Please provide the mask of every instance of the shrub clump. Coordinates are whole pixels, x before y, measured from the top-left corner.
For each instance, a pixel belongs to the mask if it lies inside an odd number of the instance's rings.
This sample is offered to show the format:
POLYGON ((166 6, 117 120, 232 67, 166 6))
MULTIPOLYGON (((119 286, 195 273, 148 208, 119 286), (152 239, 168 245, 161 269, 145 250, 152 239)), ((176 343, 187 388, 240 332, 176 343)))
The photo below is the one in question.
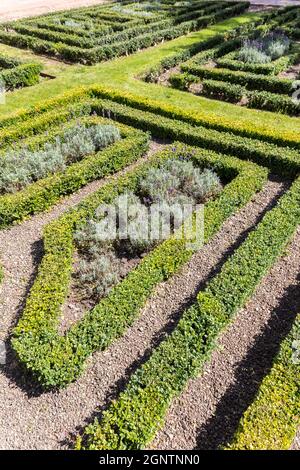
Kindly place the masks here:
POLYGON ((164 224, 171 224, 171 233, 176 228, 172 222, 176 215, 175 210, 171 221, 169 207, 177 203, 178 210, 185 204, 193 204, 203 202, 209 197, 218 193, 222 187, 218 176, 210 170, 206 169, 202 171, 194 166, 191 161, 169 159, 162 166, 150 168, 145 176, 139 180, 137 187, 137 194, 130 192, 124 193, 115 198, 112 204, 115 208, 115 224, 116 230, 115 237, 106 231, 107 237, 103 235, 103 228, 107 227, 103 221, 103 216, 107 215, 101 205, 95 212, 94 219, 88 220, 87 224, 75 233, 74 239, 80 259, 75 273, 76 285, 82 298, 98 301, 108 293, 128 272, 130 268, 129 259, 138 259, 157 245, 160 240, 154 240, 150 237, 149 214, 148 209, 155 203, 159 203, 160 213, 160 233, 164 233, 164 224), (120 235, 120 227, 134 227, 136 223, 136 230, 127 229, 126 238, 120 235))
POLYGON ((150 169, 146 177, 140 181, 140 190, 143 196, 150 198, 152 202, 166 202, 170 203, 183 202, 187 197, 190 202, 199 203, 203 202, 209 197, 213 196, 219 192, 221 187, 220 181, 217 175, 212 171, 208 169, 202 170, 194 166, 191 161, 170 159, 158 168, 154 168, 150 169))
POLYGON ((1 158, 0 181, 0 194, 9 193, 13 193, 25 187, 29 184, 56 172, 65 170, 66 166, 82 159, 83 157, 96 152, 115 142, 121 138, 119 130, 115 126, 109 125, 95 125, 88 127, 78 123, 77 125, 65 131, 62 136, 56 137, 54 142, 45 144, 44 148, 33 151, 27 148, 16 151, 11 149, 1 158))

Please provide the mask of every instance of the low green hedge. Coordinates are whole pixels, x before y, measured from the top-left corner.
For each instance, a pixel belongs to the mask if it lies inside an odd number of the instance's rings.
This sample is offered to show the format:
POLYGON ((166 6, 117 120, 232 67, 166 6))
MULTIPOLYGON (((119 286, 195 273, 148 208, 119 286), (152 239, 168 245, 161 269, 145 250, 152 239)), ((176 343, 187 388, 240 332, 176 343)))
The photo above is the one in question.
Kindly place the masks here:
MULTIPOLYGON (((53 42, 48 40, 44 40, 28 35, 21 34, 16 32, 12 33, 0 30, 0 40, 7 44, 30 49, 38 53, 54 55, 66 60, 74 62, 79 62, 90 65, 98 62, 107 60, 137 51, 139 49, 152 46, 164 40, 170 40, 193 31, 199 27, 199 21, 195 20, 176 26, 172 26, 163 30, 147 33, 133 38, 125 42, 120 41, 116 43, 93 47, 89 49, 76 46, 71 46, 62 42, 53 42)), ((206 26, 206 22, 203 26, 206 26)))
POLYGON ((245 88, 240 85, 233 84, 229 83, 212 80, 203 80, 203 88, 201 94, 209 98, 215 99, 219 99, 233 103, 239 102, 243 97, 247 96, 247 92, 245 88))
POLYGON ((31 372, 44 388, 61 387, 76 379, 83 370, 86 360, 94 351, 105 349, 131 325, 157 284, 167 279, 178 270, 192 256, 192 249, 187 247, 184 240, 171 237, 143 258, 139 265, 103 299, 63 336, 57 332, 61 312, 61 307, 67 295, 72 267, 73 243, 73 232, 83 225, 101 203, 110 203, 118 193, 122 193, 126 189, 134 190, 137 186, 138 180, 150 166, 159 164, 165 159, 186 156, 202 167, 212 167, 227 184, 219 196, 206 204, 204 209, 205 221, 204 235, 206 243, 219 230, 224 221, 247 203, 256 191, 261 189, 267 177, 267 170, 252 163, 201 149, 195 149, 178 144, 174 144, 164 151, 154 156, 127 174, 108 184, 87 198, 76 208, 68 212, 47 226, 44 233, 44 256, 39 268, 38 275, 29 295, 23 315, 13 333, 12 344, 20 362, 31 372))
MULTIPOLYGON (((270 168, 278 174, 294 176, 299 170, 299 153, 296 149, 278 146, 271 143, 245 137, 237 138, 233 128, 231 132, 223 132, 208 128, 205 116, 193 115, 178 108, 147 99, 140 99, 130 94, 114 91, 100 87, 93 87, 64 95, 57 99, 46 102, 25 112, 21 112, 0 121, 0 143, 5 144, 13 143, 18 139, 27 135, 34 135, 48 128, 50 122, 67 122, 70 118, 95 111, 99 115, 111 116, 119 121, 147 131, 151 131, 153 135, 176 139, 189 144, 203 146, 209 149, 224 153, 235 155, 241 158, 250 159, 270 168), (56 108, 64 110, 58 112, 56 108), (72 107, 69 103, 75 103, 72 107)), ((224 123, 214 121, 214 127, 224 129, 224 123)), ((293 139, 293 146, 297 146, 293 139)), ((212 127, 210 121, 208 127, 212 127)))
MULTIPOLYGON (((210 116, 205 112, 201 113, 200 109, 197 113, 183 110, 178 107, 148 98, 141 98, 127 92, 115 90, 99 86, 95 86, 90 89, 92 95, 106 98, 138 109, 155 113, 161 116, 165 116, 169 118, 183 121, 195 126, 202 126, 209 129, 213 129, 227 132, 231 134, 258 139, 262 141, 272 142, 281 146, 293 147, 300 150, 300 138, 299 133, 294 132, 291 128, 278 137, 278 130, 266 128, 264 131, 258 131, 254 118, 253 123, 245 125, 235 121, 233 126, 232 119, 218 116, 210 116)), ((262 142, 259 145, 264 143, 262 142)))
MULTIPOLYGON (((275 75, 286 69, 296 60, 296 56, 288 56, 284 56, 270 63, 262 64, 245 63, 243 61, 226 58, 217 59, 217 66, 224 69, 229 69, 235 71, 240 71, 249 72, 254 74, 275 75)), ((299 58, 299 54, 297 54, 297 58, 299 58)))
POLYGON ((0 131, 0 142, 2 148, 11 144, 13 144, 19 139, 37 135, 43 132, 47 132, 48 129, 57 124, 68 123, 70 119, 72 119, 90 114, 91 108, 89 100, 80 100, 79 98, 78 102, 72 105, 70 102, 65 102, 66 106, 56 106, 56 103, 48 108, 50 110, 45 109, 46 112, 36 112, 25 114, 21 120, 10 124, 9 119, 3 123, 3 125, 0 131))
POLYGON ((123 42, 128 41, 134 37, 144 34, 150 31, 154 31, 163 30, 170 27, 173 24, 171 20, 163 20, 158 22, 147 24, 142 24, 126 30, 105 36, 97 37, 96 35, 94 38, 83 36, 77 34, 77 30, 73 30, 73 34, 54 31, 50 26, 49 29, 36 27, 21 23, 20 24, 16 23, 11 24, 14 30, 19 33, 52 42, 56 42, 78 47, 85 49, 92 48, 97 46, 119 42, 123 42))
MULTIPOLYGON (((77 36, 85 37, 90 38, 91 33, 89 29, 77 28, 74 32, 74 28, 53 22, 53 20, 42 17, 29 22, 22 21, 22 24, 26 24, 37 27, 37 28, 42 29, 50 30, 72 35, 76 33, 77 36)), ((100 39, 100 37, 112 34, 114 33, 114 28, 108 25, 103 24, 101 27, 99 24, 93 29, 93 33, 100 39)))
POLYGON ((13 68, 5 70, 0 73, 0 81, 5 84, 5 89, 8 91, 12 90, 16 88, 34 85, 39 82, 40 73, 42 70, 42 65, 38 64, 23 64, 13 68))
POLYGON ((186 61, 192 57, 202 54, 206 55, 210 51, 214 50, 216 45, 218 45, 224 41, 224 35, 218 34, 204 41, 194 44, 188 48, 183 51, 178 52, 172 55, 165 58, 155 66, 149 69, 143 74, 141 78, 147 82, 151 82, 155 83, 158 79, 161 74, 167 70, 171 68, 184 61, 186 61))
POLYGON ((186 73, 174 73, 169 76, 169 82, 172 86, 174 88, 184 91, 188 91, 191 84, 196 83, 200 83, 200 81, 199 77, 186 73))
POLYGON ((267 76, 240 71, 235 71, 227 69, 215 68, 208 68, 201 66, 189 64, 182 64, 181 69, 185 72, 198 76, 203 79, 212 79, 222 81, 226 81, 234 84, 238 84, 246 87, 250 90, 258 90, 267 91, 275 93, 288 94, 292 94, 293 90, 293 82, 288 79, 282 79, 271 76, 267 76))
POLYGON ((282 344, 271 369, 260 385, 257 395, 253 402, 244 413, 232 442, 224 448, 231 450, 289 450, 300 424, 300 402, 299 398, 300 390, 300 371, 299 362, 293 358, 295 351, 293 345, 296 340, 299 346, 300 334, 300 315, 298 315, 291 331, 282 344))
MULTIPOLYGON (((244 124, 236 120, 233 122, 231 118, 227 118, 208 114, 199 110, 197 113, 183 110, 175 106, 151 99, 138 97, 130 93, 101 86, 93 86, 89 87, 82 87, 72 91, 63 94, 56 98, 47 100, 26 110, 22 109, 4 118, 0 119, 0 143, 4 139, 10 139, 13 134, 12 130, 7 129, 8 125, 12 129, 14 125, 16 128, 30 117, 42 118, 42 114, 57 107, 68 107, 72 103, 82 103, 88 100, 90 97, 97 96, 105 98, 143 110, 152 112, 156 114, 189 123, 193 126, 202 126, 209 129, 214 129, 227 132, 233 135, 243 136, 261 140, 259 146, 265 142, 272 142, 280 146, 285 146, 297 149, 300 149, 300 138, 299 133, 293 131, 292 126, 287 130, 281 131, 279 136, 277 129, 266 127, 261 130, 257 130, 256 122, 244 124)), ((13 131, 17 136, 17 131, 13 131)))
MULTIPOLYGON (((295 232, 300 220, 300 177, 282 198, 277 206, 266 215, 256 229, 252 231, 246 240, 223 266, 221 271, 198 296, 194 305, 186 310, 174 330, 152 353, 149 359, 131 377, 125 389, 103 414, 100 424, 97 420, 86 428, 83 437, 77 441, 77 448, 96 450, 132 450, 144 448, 149 444, 162 424, 168 409, 173 399, 181 394, 190 379, 198 375, 203 369, 204 364, 208 361, 220 334, 233 320, 239 309, 243 307, 263 278, 269 271, 283 251, 295 232)), ((253 429, 253 434, 260 431, 253 429)))
POLYGON ((0 54, 0 68, 6 69, 10 69, 15 67, 19 65, 21 65, 21 61, 17 59, 7 56, 3 54, 0 54))
POLYGON ((35 135, 46 129, 53 120, 53 123, 66 122, 72 117, 93 112, 115 119, 123 123, 151 132, 154 136, 179 140, 185 143, 204 147, 208 149, 236 156, 240 158, 250 159, 271 169, 276 173, 284 175, 293 176, 299 172, 299 165, 300 159, 298 151, 288 147, 283 148, 270 143, 244 137, 237 138, 235 134, 228 132, 222 132, 201 126, 198 118, 190 118, 189 114, 181 111, 177 108, 166 106, 151 100, 139 99, 123 93, 109 91, 100 87, 91 88, 91 93, 96 99, 88 99, 88 94, 84 93, 70 94, 63 98, 45 103, 42 108, 38 108, 5 120, 0 125, 4 123, 8 126, 0 130, 0 141, 2 145, 14 142, 19 138, 28 135, 35 135), (107 96, 117 100, 118 102, 99 98, 107 96), (136 106, 141 109, 133 108, 119 102, 127 103, 132 106, 136 106), (76 103, 72 106, 69 105, 69 101, 76 103), (55 107, 64 109, 58 112, 55 107), (32 114, 37 117, 31 118, 32 114))
POLYGON ((216 99, 233 103, 237 103, 239 101, 245 96, 247 96, 247 90, 243 87, 239 85, 232 84, 215 80, 205 80, 201 81, 198 77, 185 72, 186 73, 171 74, 169 80, 171 86, 180 90, 188 91, 190 87, 193 83, 200 84, 202 85, 201 91, 198 91, 201 95, 211 99, 216 99))
POLYGON ((287 114, 291 116, 298 116, 300 113, 300 105, 287 95, 282 95, 268 92, 250 91, 243 86, 216 80, 205 80, 201 81, 199 77, 186 72, 175 74, 170 75, 169 80, 172 87, 185 91, 188 91, 192 83, 198 84, 196 83, 202 84, 202 88, 199 94, 211 99, 216 99, 233 103, 238 103, 244 96, 247 100, 247 107, 252 108, 259 109, 283 114, 287 114))
MULTIPOLYGON (((65 171, 56 173, 36 182, 17 192, 12 194, 0 195, 0 228, 3 228, 13 223, 22 221, 24 218, 36 213, 41 212, 49 208, 61 198, 78 190, 90 182, 103 177, 120 170, 144 155, 148 148, 148 135, 143 132, 131 129, 123 125, 119 125, 121 133, 122 140, 94 154, 87 156, 80 161, 68 166, 65 171)), ((107 123, 111 122, 101 118, 92 117, 84 120, 87 124, 100 123, 107 123)), ((50 136, 44 136, 38 143, 45 142, 50 140, 50 136)))

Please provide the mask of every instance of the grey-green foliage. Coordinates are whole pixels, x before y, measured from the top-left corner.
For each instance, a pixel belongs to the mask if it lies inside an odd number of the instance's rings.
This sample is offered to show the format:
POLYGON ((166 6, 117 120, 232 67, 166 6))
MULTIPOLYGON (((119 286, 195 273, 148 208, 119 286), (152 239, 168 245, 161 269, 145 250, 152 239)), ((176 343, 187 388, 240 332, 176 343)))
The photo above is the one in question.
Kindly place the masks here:
POLYGON ((120 279, 120 262, 113 247, 111 242, 104 241, 98 229, 98 223, 94 220, 89 220, 87 224, 80 230, 75 233, 74 239, 78 249, 80 259, 79 260, 78 267, 75 274, 77 287, 83 298, 93 299, 98 301, 109 292, 109 291, 120 279))
POLYGON ((245 45, 240 49, 238 56, 239 60, 245 62, 243 63, 263 64, 268 63, 272 60, 271 59, 266 53, 254 47, 253 47, 245 45))
POLYGON ((275 41, 271 41, 268 46, 268 53, 273 61, 279 58, 284 55, 288 48, 287 43, 288 45, 288 43, 281 40, 273 40, 275 41))
POLYGON ((77 247, 80 259, 75 275, 77 287, 83 298, 87 298, 98 301, 107 294, 112 287, 118 283, 122 276, 123 269, 121 265, 120 256, 137 256, 149 250, 153 245, 148 236, 147 226, 148 222, 147 215, 147 208, 134 193, 128 192, 117 197, 112 204, 115 208, 115 212, 116 216, 115 220, 118 227, 127 225, 128 226, 144 213, 146 218, 141 219, 143 228, 146 228, 146 234, 144 238, 140 230, 132 231, 128 230, 128 237, 124 239, 118 236, 114 239, 107 239, 106 234, 102 231, 103 227, 101 223, 102 219, 97 217, 98 211, 96 211, 95 218, 88 221, 86 225, 75 233, 74 240, 77 247), (126 208, 126 215, 124 220, 123 209, 126 208))
POLYGON ((208 169, 202 170, 194 166, 191 161, 177 160, 170 159, 158 168, 154 168, 150 169, 146 177, 140 181, 140 188, 141 192, 144 196, 149 198, 154 202, 183 203, 187 202, 187 196, 190 202, 199 203, 204 201, 208 197, 218 193, 221 187, 220 181, 217 175, 212 171, 208 169))
POLYGON ((81 159, 85 156, 96 152, 121 138, 118 128, 111 125, 95 125, 88 127, 79 124, 65 131, 61 136, 56 138, 54 142, 45 144, 43 149, 33 151, 26 148, 15 151, 11 149, 1 158, 0 179, 0 193, 11 193, 19 190, 31 183, 45 177, 58 171, 63 171, 67 165, 75 162, 81 159))
POLYGON ((110 251, 106 250, 105 253, 99 254, 90 260, 82 259, 79 263, 77 279, 79 289, 83 292, 83 297, 92 298, 97 301, 106 295, 107 295, 111 288, 119 282, 120 278, 120 262, 113 250, 110 251))
POLYGON ((75 28, 82 28, 82 24, 72 19, 68 19, 70 20, 65 20, 64 23, 65 26, 75 28))

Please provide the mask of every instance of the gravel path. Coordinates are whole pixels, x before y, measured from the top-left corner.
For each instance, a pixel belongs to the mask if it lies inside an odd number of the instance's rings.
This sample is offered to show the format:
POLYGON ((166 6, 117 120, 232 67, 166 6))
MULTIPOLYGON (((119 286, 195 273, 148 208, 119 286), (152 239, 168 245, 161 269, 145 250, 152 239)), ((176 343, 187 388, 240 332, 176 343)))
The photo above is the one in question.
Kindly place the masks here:
MULTIPOLYGON (((89 360, 88 369, 78 381, 62 391, 40 394, 33 384, 25 382, 18 366, 14 361, 11 352, 8 352, 8 365, 1 371, 0 386, 2 397, 0 404, 0 449, 55 449, 69 447, 72 436, 87 420, 91 420, 97 407, 101 409, 107 405, 111 399, 125 385, 128 375, 148 357, 152 347, 158 343, 172 326, 185 306, 189 303, 201 286, 213 273, 215 269, 229 254, 231 249, 241 242, 249 229, 259 221, 265 211, 269 209, 287 185, 271 180, 246 208, 226 222, 219 235, 193 258, 180 274, 159 287, 144 309, 140 318, 122 337, 103 353, 97 353, 89 360)), ((0 233, 0 246, 5 247, 3 258, 6 274, 1 294, 1 339, 6 338, 17 317, 28 286, 32 281, 36 263, 41 255, 40 233, 45 223, 57 216, 67 207, 75 203, 86 193, 101 183, 97 181, 46 214, 37 216, 21 225, 0 233)))
MULTIPOLYGON (((244 309, 240 311, 234 323, 222 336, 219 342, 219 350, 214 353, 211 360, 200 377, 189 382, 188 386, 180 398, 174 401, 168 415, 164 428, 158 435, 152 447, 159 449, 216 449, 230 439, 244 410, 251 404, 261 382, 271 366, 274 355, 278 349, 278 346, 289 330, 296 314, 300 312, 300 227, 285 256, 281 258, 261 284, 251 300, 244 309)), ((299 434, 293 445, 293 449, 300 449, 299 434)))

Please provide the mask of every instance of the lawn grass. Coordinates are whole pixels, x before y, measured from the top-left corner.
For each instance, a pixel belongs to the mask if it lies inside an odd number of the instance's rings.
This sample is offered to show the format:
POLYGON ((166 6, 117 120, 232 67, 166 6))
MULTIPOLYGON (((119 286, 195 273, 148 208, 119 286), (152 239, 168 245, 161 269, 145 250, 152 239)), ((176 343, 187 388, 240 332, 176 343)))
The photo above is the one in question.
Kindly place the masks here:
MULTIPOLYGON (((54 80, 43 82, 30 88, 16 91, 7 95, 6 105, 0 108, 0 117, 10 114, 21 108, 27 108, 42 101, 53 97, 78 86, 96 84, 107 85, 111 88, 131 92, 140 97, 149 97, 195 113, 204 111, 209 115, 225 118, 234 127, 256 123, 258 131, 263 132, 273 130, 280 136, 292 129, 295 135, 300 133, 300 123, 299 119, 273 113, 244 108, 227 103, 194 96, 188 93, 155 84, 146 83, 136 78, 149 68, 160 62, 162 58, 166 57, 187 48, 193 44, 207 39, 215 34, 225 32, 259 18, 257 14, 249 13, 230 19, 218 24, 148 49, 127 57, 123 57, 115 60, 89 67, 75 65, 63 67, 58 63, 57 68, 51 64, 51 69, 58 77, 54 80)), ((10 48, 13 53, 14 48, 10 48)))

